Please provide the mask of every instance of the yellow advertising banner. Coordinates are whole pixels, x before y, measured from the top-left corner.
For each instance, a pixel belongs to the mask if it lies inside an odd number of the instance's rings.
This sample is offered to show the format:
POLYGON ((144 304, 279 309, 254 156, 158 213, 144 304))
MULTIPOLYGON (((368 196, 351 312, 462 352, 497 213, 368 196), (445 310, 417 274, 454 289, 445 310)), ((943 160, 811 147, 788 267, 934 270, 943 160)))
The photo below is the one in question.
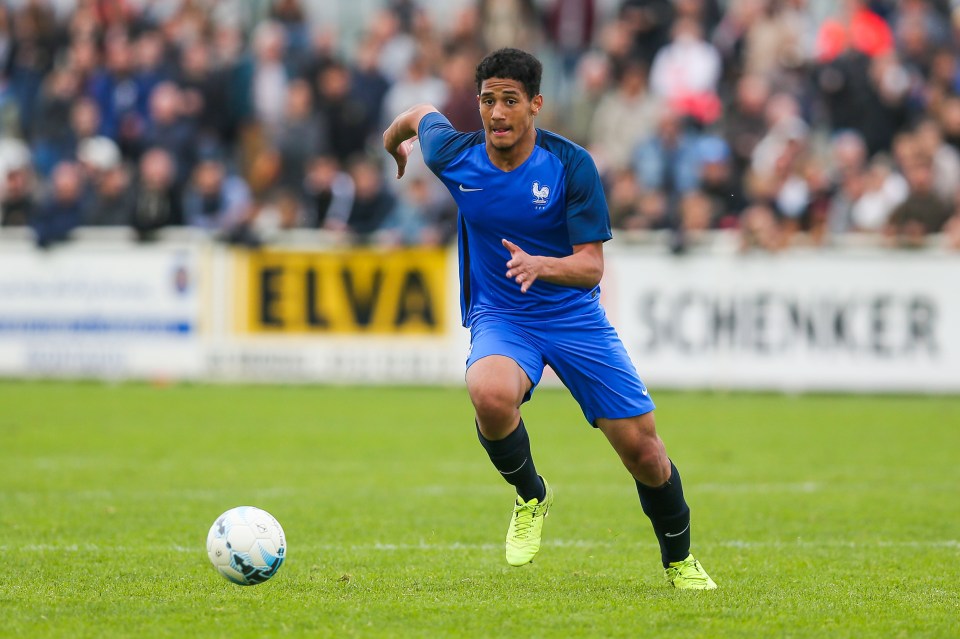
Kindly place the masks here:
POLYGON ((447 253, 445 249, 418 249, 389 250, 355 249, 318 252, 266 250, 237 255, 240 312, 245 321, 239 323, 241 332, 260 334, 322 334, 326 333, 375 334, 442 334, 445 330, 447 253))

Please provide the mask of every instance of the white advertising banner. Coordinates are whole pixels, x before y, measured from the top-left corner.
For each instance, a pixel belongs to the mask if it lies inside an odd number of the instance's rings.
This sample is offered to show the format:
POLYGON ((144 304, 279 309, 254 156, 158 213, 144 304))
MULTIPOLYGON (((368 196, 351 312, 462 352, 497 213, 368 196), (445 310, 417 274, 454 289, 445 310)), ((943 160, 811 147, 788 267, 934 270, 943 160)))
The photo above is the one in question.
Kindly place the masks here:
POLYGON ((790 253, 779 255, 702 255, 672 256, 619 248, 608 256, 603 298, 613 321, 645 380, 654 387, 768 389, 783 390, 960 392, 960 256, 892 251, 865 254, 832 252, 790 253))
POLYGON ((134 246, 101 246, 77 243, 42 252, 31 246, 5 245, 0 258, 0 374, 34 377, 193 377, 201 374, 204 362, 199 344, 200 302, 200 249, 160 245, 134 246))
MULTIPOLYGON (((69 377, 328 383, 462 384, 469 333, 460 326, 456 253, 274 250, 248 253, 204 243, 142 245, 78 242, 45 251, 6 241, 0 249, 0 376, 69 377)), ((853 251, 788 252, 780 255, 695 254, 675 257, 663 251, 610 243, 607 248, 603 303, 643 378, 651 387, 856 392, 960 392, 960 256, 933 252, 853 251)), ((543 383, 558 383, 549 373, 543 383)))

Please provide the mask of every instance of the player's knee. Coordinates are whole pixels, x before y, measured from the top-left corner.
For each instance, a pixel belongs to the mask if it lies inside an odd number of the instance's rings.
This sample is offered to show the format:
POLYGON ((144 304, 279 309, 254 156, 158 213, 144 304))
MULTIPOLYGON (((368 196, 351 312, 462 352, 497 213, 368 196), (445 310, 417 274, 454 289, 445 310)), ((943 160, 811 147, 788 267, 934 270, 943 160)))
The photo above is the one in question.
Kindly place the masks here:
POLYGON ((518 401, 514 393, 504 387, 496 385, 484 385, 470 389, 471 399, 478 417, 483 424, 495 424, 511 422, 516 416, 518 401))
POLYGON ((656 438, 642 440, 634 449, 628 463, 629 469, 636 479, 649 486, 660 486, 669 479, 670 469, 669 461, 661 442, 656 438))

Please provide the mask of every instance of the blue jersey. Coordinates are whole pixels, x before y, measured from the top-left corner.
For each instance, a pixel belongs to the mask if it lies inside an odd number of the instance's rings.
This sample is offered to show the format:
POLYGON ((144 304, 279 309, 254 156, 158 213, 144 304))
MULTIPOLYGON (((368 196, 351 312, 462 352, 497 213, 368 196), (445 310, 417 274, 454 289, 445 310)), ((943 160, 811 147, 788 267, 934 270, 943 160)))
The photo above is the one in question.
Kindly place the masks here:
POLYGON ((524 294, 515 281, 505 277, 510 254, 500 240, 507 239, 529 254, 559 258, 571 255, 573 245, 609 240, 612 236, 607 205, 594 161, 583 148, 560 136, 540 129, 536 129, 536 144, 530 157, 512 171, 505 172, 493 164, 486 153, 484 132, 463 133, 456 131, 441 113, 431 112, 421 119, 418 133, 425 163, 441 179, 455 199, 459 210, 459 245, 462 320, 465 326, 470 326, 474 317, 490 311, 515 315, 519 319, 538 321, 596 304, 599 296, 599 287, 588 289, 558 285, 539 280, 524 294))

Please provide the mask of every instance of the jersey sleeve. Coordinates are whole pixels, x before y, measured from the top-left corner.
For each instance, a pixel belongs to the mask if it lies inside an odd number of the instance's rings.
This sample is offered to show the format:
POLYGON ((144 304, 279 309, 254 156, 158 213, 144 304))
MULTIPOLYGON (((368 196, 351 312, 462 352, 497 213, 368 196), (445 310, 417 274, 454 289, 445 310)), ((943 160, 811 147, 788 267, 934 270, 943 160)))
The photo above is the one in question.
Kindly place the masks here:
POLYGON ((421 118, 418 129, 418 135, 425 164, 439 177, 449 164, 467 149, 477 144, 482 138, 482 132, 466 133, 459 132, 452 126, 447 118, 438 112, 430 112, 421 118))
POLYGON ((579 148, 569 155, 566 162, 567 224, 571 245, 583 244, 598 241, 606 241, 612 238, 608 208, 599 174, 593 160, 585 150, 579 148))

